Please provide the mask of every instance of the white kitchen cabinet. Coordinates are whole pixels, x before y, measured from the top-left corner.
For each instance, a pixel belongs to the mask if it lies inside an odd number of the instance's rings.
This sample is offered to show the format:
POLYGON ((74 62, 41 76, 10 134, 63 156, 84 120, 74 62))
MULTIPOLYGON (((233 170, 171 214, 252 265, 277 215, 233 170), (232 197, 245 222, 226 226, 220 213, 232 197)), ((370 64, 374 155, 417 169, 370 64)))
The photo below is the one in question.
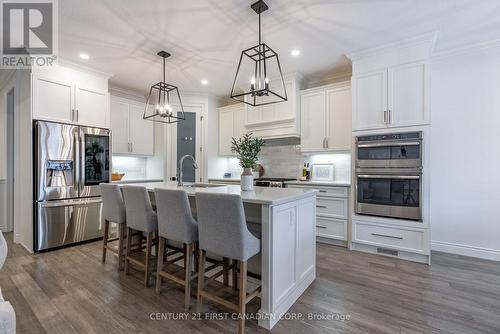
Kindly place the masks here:
POLYGON ((245 115, 244 124, 247 131, 253 133, 255 137, 260 137, 270 139, 275 138, 296 137, 300 137, 300 112, 299 91, 302 86, 302 77, 298 74, 284 76, 285 87, 287 94, 287 101, 260 106, 255 107, 245 104, 245 115))
POLYGON ((244 124, 244 105, 240 103, 241 104, 237 104, 224 107, 218 109, 219 119, 219 155, 224 156, 230 156, 235 154, 231 152, 232 137, 239 138, 243 136, 246 132, 244 124))
POLYGON ((353 75, 352 81, 353 97, 353 130, 369 130, 429 124, 429 74, 428 63, 424 61, 419 61, 408 64, 393 66, 372 72, 353 75))
POLYGON ((32 115, 34 120, 41 120, 52 121, 105 128, 109 128, 109 109, 108 78, 85 71, 62 66, 57 66, 56 68, 48 70, 33 69, 31 77, 32 97, 32 115))
POLYGON ((331 240, 341 241, 334 243, 346 246, 348 239, 349 204, 349 187, 330 186, 318 185, 304 182, 304 184, 288 184, 285 186, 289 188, 312 189, 317 190, 316 203, 316 234, 320 241, 331 240))
POLYGON ((111 97, 111 122, 110 126, 112 131, 112 142, 113 154, 150 156, 154 155, 154 122, 143 119, 144 105, 136 101, 117 97, 111 97))
POLYGON ((349 82, 338 83, 338 84, 320 87, 303 91, 301 95, 301 150, 304 152, 317 152, 347 150, 351 150, 351 90, 349 82))

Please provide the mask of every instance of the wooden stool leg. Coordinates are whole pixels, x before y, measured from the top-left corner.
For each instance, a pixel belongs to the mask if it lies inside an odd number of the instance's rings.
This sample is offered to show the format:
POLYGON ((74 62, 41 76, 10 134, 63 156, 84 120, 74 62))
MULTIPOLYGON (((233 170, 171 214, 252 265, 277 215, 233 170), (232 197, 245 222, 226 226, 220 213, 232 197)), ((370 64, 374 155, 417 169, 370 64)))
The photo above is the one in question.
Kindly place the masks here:
POLYGON ((126 253, 125 256, 125 269, 124 267, 125 274, 128 274, 129 270, 129 259, 131 248, 132 230, 131 228, 127 227, 126 253))
POLYGON ((160 273, 163 267, 164 259, 165 238, 161 237, 159 237, 159 245, 157 257, 157 267, 156 288, 156 292, 160 294, 161 287, 161 283, 162 279, 160 273))
POLYGON ((191 269, 192 264, 192 260, 193 244, 187 244, 185 247, 185 252, 186 250, 185 257, 185 309, 189 309, 190 305, 191 291, 191 279, 192 267, 191 269))
POLYGON ((199 252, 199 260, 198 277, 197 298, 197 305, 198 311, 201 311, 202 299, 201 293, 203 290, 204 282, 205 274, 204 276, 205 266, 206 251, 200 249, 199 252))
POLYGON ((247 272, 247 261, 240 261, 240 280, 239 303, 239 309, 240 317, 238 327, 238 334, 244 334, 245 324, 246 299, 247 272))
POLYGON ((124 230, 125 224, 122 223, 118 225, 118 271, 121 271, 123 268, 123 253, 124 235, 124 230))
POLYGON ((105 220, 104 225, 104 230, 103 243, 102 262, 105 263, 106 257, 107 246, 109 230, 109 221, 105 220))
POLYGON ((224 286, 228 286, 229 284, 229 273, 228 269, 229 265, 229 259, 225 257, 223 257, 223 284, 224 286))
POLYGON ((237 260, 233 260, 234 267, 232 270, 232 283, 233 289, 235 292, 238 288, 238 262, 237 260))
POLYGON ((194 244, 194 271, 196 272, 198 271, 199 263, 199 244, 200 243, 196 242, 194 244))
POLYGON ((150 233, 147 233, 146 255, 145 264, 145 269, 144 284, 147 288, 149 286, 150 272, 150 260, 152 249, 152 232, 148 232, 150 233))

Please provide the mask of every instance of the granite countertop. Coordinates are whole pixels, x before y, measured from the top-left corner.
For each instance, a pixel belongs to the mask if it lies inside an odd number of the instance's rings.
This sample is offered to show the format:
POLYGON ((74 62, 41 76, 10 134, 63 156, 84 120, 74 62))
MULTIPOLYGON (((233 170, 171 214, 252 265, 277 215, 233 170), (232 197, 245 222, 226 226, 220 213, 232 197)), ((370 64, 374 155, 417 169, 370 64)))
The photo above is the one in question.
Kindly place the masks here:
POLYGON ((272 205, 277 205, 286 203, 316 195, 316 191, 312 189, 284 188, 260 187, 254 187, 254 191, 242 191, 239 185, 222 185, 214 187, 206 188, 191 187, 185 186, 179 187, 176 182, 169 181, 167 182, 161 182, 139 183, 133 185, 145 187, 148 191, 152 191, 156 188, 173 189, 183 189, 187 192, 188 196, 193 196, 198 192, 237 194, 242 197, 243 202, 250 203, 272 205))
POLYGON ((165 180, 161 179, 131 179, 129 180, 124 180, 116 181, 112 181, 112 183, 117 184, 122 184, 139 183, 143 183, 158 182, 162 182, 165 180))
POLYGON ((351 186, 350 182, 346 181, 322 181, 308 180, 306 181, 297 180, 293 181, 286 181, 285 184, 297 185, 316 186, 334 186, 345 187, 349 187, 351 186))

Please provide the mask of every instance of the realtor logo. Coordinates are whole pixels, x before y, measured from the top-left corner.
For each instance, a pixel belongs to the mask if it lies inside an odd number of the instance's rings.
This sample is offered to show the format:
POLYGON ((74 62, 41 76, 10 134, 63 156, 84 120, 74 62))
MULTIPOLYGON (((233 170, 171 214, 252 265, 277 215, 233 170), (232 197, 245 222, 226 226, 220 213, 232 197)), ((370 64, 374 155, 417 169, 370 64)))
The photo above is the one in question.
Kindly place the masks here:
POLYGON ((56 0, 51 0, 39 1, 1 0, 1 17, 2 21, 1 28, 1 68, 20 68, 43 67, 50 67, 54 65, 57 59, 56 53, 57 49, 57 5, 56 0))

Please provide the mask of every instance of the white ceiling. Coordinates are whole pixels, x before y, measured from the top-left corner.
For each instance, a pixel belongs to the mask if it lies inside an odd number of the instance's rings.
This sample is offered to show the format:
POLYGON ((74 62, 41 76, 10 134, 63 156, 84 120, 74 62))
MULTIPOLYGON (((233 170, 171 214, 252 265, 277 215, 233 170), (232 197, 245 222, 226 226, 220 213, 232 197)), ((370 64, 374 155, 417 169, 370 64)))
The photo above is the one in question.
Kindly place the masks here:
MULTIPOLYGON (((160 58, 155 54, 163 48, 172 54, 168 64, 168 81, 179 86, 182 91, 210 92, 222 96, 229 94, 241 50, 257 44, 257 16, 249 7, 253 0, 59 0, 59 53, 62 58, 79 63, 113 74, 112 84, 144 92, 161 78, 160 58), (87 62, 79 58, 79 52, 86 52, 91 56, 87 62), (200 79, 209 79, 209 86, 201 86, 200 79)), ((312 81, 350 71, 350 65, 345 53, 434 31, 440 31, 436 49, 443 49, 465 43, 500 38, 500 0, 265 0, 271 9, 262 14, 263 26, 263 40, 279 54, 284 73, 300 72, 312 81), (289 52, 295 48, 301 49, 301 55, 295 59, 289 52)))

